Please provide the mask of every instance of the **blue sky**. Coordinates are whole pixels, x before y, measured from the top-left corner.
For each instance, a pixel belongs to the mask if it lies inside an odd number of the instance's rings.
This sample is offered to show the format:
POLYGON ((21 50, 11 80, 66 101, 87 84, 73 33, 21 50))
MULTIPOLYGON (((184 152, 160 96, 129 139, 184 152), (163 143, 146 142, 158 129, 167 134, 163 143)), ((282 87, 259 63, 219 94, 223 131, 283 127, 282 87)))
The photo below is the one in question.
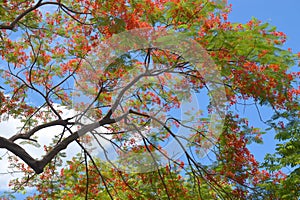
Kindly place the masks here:
POLYGON ((278 31, 282 31, 287 34, 288 38, 285 48, 291 47, 293 51, 300 51, 300 0, 288 0, 284 1, 280 0, 228 0, 228 2, 232 4, 232 11, 229 16, 229 20, 235 22, 247 22, 253 16, 265 22, 267 22, 278 27, 278 31))
MULTIPOLYGON (((283 48, 291 48, 294 53, 300 52, 300 8, 300 0, 288 0, 284 1, 280 0, 228 0, 229 3, 232 4, 232 11, 229 15, 229 20, 232 22, 237 22, 244 23, 248 21, 253 17, 254 17, 264 22, 268 22, 268 23, 277 27, 278 31, 284 32, 287 36, 287 41, 283 48)), ((275 133, 271 132, 263 136, 264 141, 263 145, 258 144, 254 144, 249 147, 251 151, 260 162, 263 159, 265 154, 274 152, 276 142, 273 138, 275 133)), ((264 125, 259 119, 256 111, 250 107, 246 110, 244 115, 252 121, 252 125, 258 127, 264 127, 264 125)), ((271 113, 268 108, 261 109, 261 114, 267 119, 271 113)), ((291 69, 294 71, 296 70, 299 71, 299 67, 295 66, 291 69)))

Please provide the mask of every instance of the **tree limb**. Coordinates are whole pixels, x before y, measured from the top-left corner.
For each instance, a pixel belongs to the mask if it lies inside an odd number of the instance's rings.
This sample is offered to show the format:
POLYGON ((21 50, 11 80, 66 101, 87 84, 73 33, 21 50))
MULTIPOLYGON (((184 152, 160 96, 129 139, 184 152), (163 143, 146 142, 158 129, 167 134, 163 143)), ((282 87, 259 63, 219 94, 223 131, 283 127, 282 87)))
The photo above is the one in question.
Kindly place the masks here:
MULTIPOLYGON (((116 119, 104 118, 97 122, 87 125, 83 127, 79 130, 69 136, 56 145, 40 160, 36 160, 30 155, 19 145, 13 142, 13 141, 17 139, 22 138, 22 135, 17 135, 9 139, 3 138, 5 137, 0 137, 0 148, 4 148, 13 153, 21 159, 28 165, 38 174, 42 173, 44 168, 61 150, 66 149, 68 145, 77 139, 81 136, 94 129, 107 124, 111 124, 116 122, 116 119)), ((52 126, 57 125, 62 125, 66 126, 67 120, 57 120, 47 124, 41 125, 33 129, 26 134, 24 134, 24 137, 28 137, 39 130, 43 128, 52 126)), ((122 118, 117 119, 121 120, 122 118)))

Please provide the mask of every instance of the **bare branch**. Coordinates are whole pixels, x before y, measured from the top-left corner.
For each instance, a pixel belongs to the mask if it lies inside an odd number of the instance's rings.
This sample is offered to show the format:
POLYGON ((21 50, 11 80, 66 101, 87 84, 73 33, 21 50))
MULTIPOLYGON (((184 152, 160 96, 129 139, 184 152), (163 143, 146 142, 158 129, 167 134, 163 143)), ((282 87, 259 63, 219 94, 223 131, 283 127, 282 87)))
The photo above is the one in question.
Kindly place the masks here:
POLYGON ((16 141, 18 139, 28 139, 35 133, 45 128, 54 126, 58 125, 65 126, 74 124, 72 122, 68 122, 68 120, 64 120, 60 119, 45 124, 41 124, 41 125, 35 127, 28 132, 24 134, 17 134, 8 139, 12 142, 16 141))

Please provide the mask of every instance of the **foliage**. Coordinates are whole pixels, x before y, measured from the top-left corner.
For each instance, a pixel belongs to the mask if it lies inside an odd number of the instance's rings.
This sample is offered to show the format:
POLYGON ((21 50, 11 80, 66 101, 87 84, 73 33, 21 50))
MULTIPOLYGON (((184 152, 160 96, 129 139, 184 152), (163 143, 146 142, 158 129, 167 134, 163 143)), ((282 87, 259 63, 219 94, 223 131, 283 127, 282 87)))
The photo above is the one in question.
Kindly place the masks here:
POLYGON ((64 0, 56 1, 32 1, 6 0, 0 2, 0 35, 1 75, 0 108, 1 120, 12 118, 20 119, 23 125, 11 138, 1 134, 0 147, 14 154, 10 159, 13 170, 22 171, 24 176, 11 181, 10 186, 15 191, 26 191, 26 187, 33 187, 38 191, 31 199, 99 199, 291 199, 296 199, 300 196, 299 151, 300 138, 299 133, 299 72, 290 72, 290 68, 295 65, 298 57, 290 51, 282 48, 286 38, 285 34, 268 24, 254 18, 245 24, 233 24, 226 19, 231 8, 225 1, 200 0, 144 1, 133 0, 103 1, 64 0), (259 109, 265 107, 272 109, 272 118, 263 122, 269 127, 265 130, 253 127, 232 108, 241 104, 245 106, 252 104, 261 115, 259 109), (248 145, 254 142, 262 143, 261 134, 270 134, 276 132, 275 138, 279 140, 275 155, 267 155, 263 163, 258 163, 248 149, 248 145), (37 134, 51 127, 57 128, 51 143, 44 147, 44 155, 38 160, 26 151, 26 145, 30 144, 39 147, 37 134), (126 49, 126 44, 133 40, 140 44, 157 36, 135 30, 155 30, 163 35, 157 43, 174 45, 177 52, 166 49, 150 47, 131 49, 126 49), (198 98, 207 92, 211 102, 202 110, 184 110, 186 118, 179 118, 178 113, 184 102, 190 100, 194 93, 198 98), (102 144, 110 143, 121 158, 118 162, 93 156, 90 146, 96 142, 100 150, 106 151, 102 144), (63 165, 64 149, 75 142, 83 151, 63 165), (170 140, 175 141, 183 156, 176 159, 162 147, 170 140), (201 163, 201 158, 208 148, 213 156, 210 162, 201 163), (201 66, 186 57, 202 54, 201 66), (63 112, 67 109, 76 110, 74 116, 65 119, 63 112), (228 102, 225 104, 217 88, 223 88, 228 102), (225 110, 224 121, 213 118, 225 110), (291 172, 284 174, 281 170, 285 167, 291 167, 291 172), (185 44, 194 45, 188 52, 185 44), (211 73, 217 68, 221 76, 211 73), (90 102, 86 103, 80 96, 85 96, 90 102), (120 56, 111 60, 111 53, 120 56), (216 99, 223 104, 223 108, 216 104, 216 99), (177 134, 181 127, 184 131, 183 135, 177 134), (133 174, 125 169, 139 170, 133 174), (187 37, 196 43, 183 41, 187 37), (127 33, 124 41, 118 38, 127 33), (201 52, 196 48, 201 45, 201 52))

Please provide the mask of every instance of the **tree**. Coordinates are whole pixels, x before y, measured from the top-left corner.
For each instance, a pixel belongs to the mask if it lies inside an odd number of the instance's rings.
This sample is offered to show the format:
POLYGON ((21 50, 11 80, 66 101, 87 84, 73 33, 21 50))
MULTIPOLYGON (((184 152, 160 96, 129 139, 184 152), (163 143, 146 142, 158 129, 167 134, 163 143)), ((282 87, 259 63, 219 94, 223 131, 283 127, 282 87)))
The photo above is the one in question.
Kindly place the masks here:
POLYGON ((5 120, 10 117, 21 119, 23 125, 13 137, 0 137, 0 147, 14 154, 11 158, 12 167, 25 173, 23 178, 12 180, 11 185, 14 190, 20 191, 33 186, 38 192, 33 198, 52 198, 153 199, 181 199, 185 198, 210 199, 297 199, 299 195, 299 90, 298 84, 299 72, 288 72, 295 63, 298 56, 280 47, 287 37, 274 27, 253 18, 246 24, 234 24, 226 21, 230 8, 226 3, 207 0, 185 1, 50 1, 40 0, 36 2, 22 1, 2 1, 0 5, 1 71, 1 119, 5 120), (264 123, 270 127, 265 132, 277 131, 276 137, 282 141, 278 146, 277 155, 267 155, 265 163, 259 164, 246 146, 253 142, 260 142, 264 130, 250 126, 247 119, 239 117, 239 113, 232 108, 239 104, 256 106, 258 113, 261 106, 270 107, 275 115, 264 123), (45 154, 37 160, 25 150, 27 144, 39 146, 37 135, 51 127, 60 127, 56 132, 46 133, 53 135, 53 142, 44 148, 45 154), (71 143, 76 143, 83 150, 63 167, 62 162, 64 151, 71 143), (209 162, 203 163, 200 159, 210 150, 213 156, 209 162), (285 166, 292 166, 294 171, 285 175, 279 170, 285 166), (74 116, 65 118, 63 114, 64 110, 74 110, 74 116), (203 100, 206 93, 209 100, 203 100), (99 157, 97 150, 103 151, 99 157))

